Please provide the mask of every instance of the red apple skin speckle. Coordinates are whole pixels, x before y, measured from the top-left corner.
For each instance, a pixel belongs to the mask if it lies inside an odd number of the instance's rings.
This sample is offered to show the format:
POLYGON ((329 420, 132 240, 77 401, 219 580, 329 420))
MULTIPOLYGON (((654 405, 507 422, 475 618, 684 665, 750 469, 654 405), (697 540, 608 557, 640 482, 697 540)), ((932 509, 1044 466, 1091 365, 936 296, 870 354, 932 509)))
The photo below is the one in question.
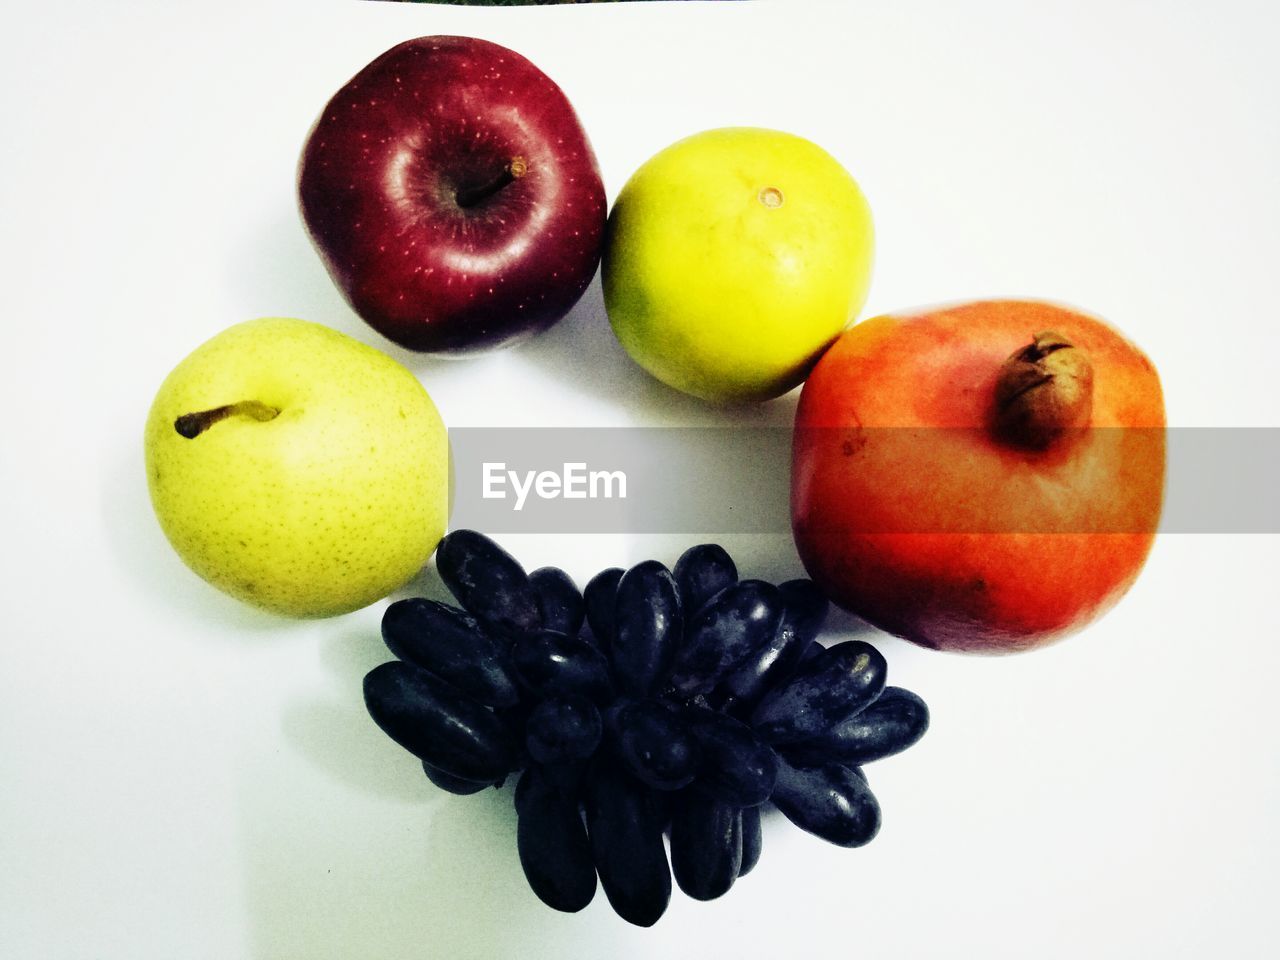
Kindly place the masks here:
POLYGON ((333 279, 355 311, 381 334, 409 349, 437 353, 470 353, 513 343, 549 327, 566 314, 585 291, 598 265, 607 210, 605 193, 595 155, 574 110, 559 87, 527 59, 494 43, 463 37, 423 37, 397 45, 366 66, 330 100, 306 140, 299 168, 299 201, 304 222, 333 279))

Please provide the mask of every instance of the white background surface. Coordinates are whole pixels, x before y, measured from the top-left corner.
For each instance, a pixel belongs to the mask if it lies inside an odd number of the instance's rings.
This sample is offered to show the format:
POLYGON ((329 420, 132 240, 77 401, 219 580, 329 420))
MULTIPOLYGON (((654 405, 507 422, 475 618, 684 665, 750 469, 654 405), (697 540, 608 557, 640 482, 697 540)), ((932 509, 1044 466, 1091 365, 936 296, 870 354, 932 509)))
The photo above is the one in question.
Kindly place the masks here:
MULTIPOLYGON (((918 748, 868 769, 885 812, 882 834, 864 850, 840 851, 770 818, 760 867, 721 900, 703 906, 676 894, 666 918, 646 932, 617 920, 602 894, 579 916, 556 915, 528 892, 517 862, 509 790, 460 799, 438 792, 364 714, 359 679, 386 656, 376 635, 381 606, 325 623, 279 622, 222 597, 186 572, 152 519, 141 464, 141 429, 154 389, 182 355, 232 322, 272 313, 316 319, 389 350, 419 373, 450 425, 789 422, 796 397, 739 413, 710 412, 645 378, 612 342, 595 286, 568 321, 524 348, 472 361, 436 363, 392 349, 347 310, 309 246, 294 209, 293 178, 302 137, 329 94, 380 51, 414 35, 451 32, 483 36, 521 51, 563 85, 593 138, 611 198, 642 160, 679 136, 718 125, 783 127, 821 142, 859 177, 878 219, 878 263, 868 314, 932 301, 1012 293, 1058 298, 1107 315, 1145 348, 1161 369, 1173 426, 1278 426, 1275 270, 1280 258, 1277 19, 1271 3, 1084 3, 630 4, 575 8, 482 10, 314 0, 296 4, 77 3, 8 5, 0 41, 3 400, 0 700, 0 957, 19 958, 769 957, 787 955, 882 957, 1256 957, 1276 955, 1280 788, 1275 698, 1280 620, 1274 599, 1280 544, 1275 537, 1163 536, 1130 597, 1087 632, 1042 653, 997 660, 940 656, 876 634, 892 679, 925 695, 935 722, 918 748)), ((651 555, 672 563, 689 538, 596 537, 509 540, 529 566, 558 562, 578 577, 651 555)), ((783 578, 801 573, 787 537, 729 541, 745 575, 783 578)))

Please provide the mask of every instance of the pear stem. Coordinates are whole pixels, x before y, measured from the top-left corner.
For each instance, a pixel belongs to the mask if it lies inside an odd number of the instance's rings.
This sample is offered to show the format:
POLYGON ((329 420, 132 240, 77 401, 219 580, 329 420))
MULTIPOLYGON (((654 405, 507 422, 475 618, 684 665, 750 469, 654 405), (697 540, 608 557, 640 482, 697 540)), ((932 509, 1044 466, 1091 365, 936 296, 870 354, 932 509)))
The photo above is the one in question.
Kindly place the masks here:
POLYGON ((279 409, 269 406, 258 401, 248 400, 202 411, 185 414, 177 418, 174 423, 175 431, 186 439, 193 439, 215 424, 231 416, 245 416, 261 422, 269 421, 280 413, 279 409))
POLYGON ((459 189, 454 196, 459 207, 466 209, 475 206, 496 193, 509 184, 524 176, 528 170, 528 162, 521 156, 516 156, 506 165, 498 176, 489 182, 479 186, 459 189))
POLYGON ((994 428, 997 435, 1007 443, 1028 449, 1045 450, 1056 444, 1067 431, 1082 429, 1088 425, 1092 411, 1093 387, 1093 368, 1087 353, 1053 331, 1045 331, 1034 335, 1031 343, 1011 355, 1002 365, 996 382, 994 428))

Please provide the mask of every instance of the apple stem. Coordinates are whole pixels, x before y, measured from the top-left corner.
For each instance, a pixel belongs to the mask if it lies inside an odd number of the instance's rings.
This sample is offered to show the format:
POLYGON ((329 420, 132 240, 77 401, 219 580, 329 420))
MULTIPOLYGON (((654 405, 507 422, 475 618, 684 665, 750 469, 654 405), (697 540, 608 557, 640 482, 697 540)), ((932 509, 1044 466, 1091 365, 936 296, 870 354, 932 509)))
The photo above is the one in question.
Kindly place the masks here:
POLYGON ((460 208, 466 209, 474 206, 495 194, 509 184, 524 176, 528 170, 528 164, 524 157, 516 156, 505 166, 500 174, 488 183, 476 187, 460 188, 455 195, 455 199, 460 208))
POLYGON ((174 425, 176 432, 187 439, 193 439, 215 424, 231 416, 242 415, 261 422, 269 421, 280 413, 279 409, 269 406, 257 401, 250 400, 192 413, 185 414, 176 418, 174 425))
POLYGON ((1044 450, 1055 444, 1066 431, 1087 427, 1092 411, 1093 385, 1093 368, 1087 353, 1053 331, 1046 331, 1034 335, 1031 343, 1012 354, 1001 366, 995 388, 994 430, 1003 440, 1017 446, 1037 450, 1044 450))

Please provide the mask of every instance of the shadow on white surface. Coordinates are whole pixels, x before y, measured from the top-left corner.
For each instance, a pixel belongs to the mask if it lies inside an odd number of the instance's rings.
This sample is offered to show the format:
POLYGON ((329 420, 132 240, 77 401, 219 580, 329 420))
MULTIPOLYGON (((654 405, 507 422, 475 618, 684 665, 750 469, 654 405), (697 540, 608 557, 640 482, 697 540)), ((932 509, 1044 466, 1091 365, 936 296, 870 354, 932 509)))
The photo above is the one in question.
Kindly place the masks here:
POLYGON ((333 780, 364 793, 415 803, 432 792, 416 760, 397 747, 389 751, 390 742, 371 720, 362 702, 362 678, 374 667, 393 658, 379 638, 376 626, 363 629, 350 625, 320 639, 319 659, 333 676, 333 682, 324 685, 329 692, 291 701, 281 711, 281 729, 284 739, 300 756, 333 780))
MULTIPOLYGON (((244 306, 247 316, 290 316, 322 323, 353 334, 352 325, 359 323, 328 276, 302 225, 295 207, 282 203, 262 212, 257 222, 246 228, 239 242, 229 247, 223 266, 223 288, 233 293, 236 303, 244 306)), ((377 335, 360 323, 362 339, 377 335)))
POLYGON ((264 213, 233 248, 224 265, 225 290, 233 291, 232 312, 239 316, 289 315, 325 324, 392 356, 417 374, 444 410, 456 391, 473 402, 488 403, 489 397, 476 397, 474 384, 512 375, 518 388, 528 373, 539 380, 538 391, 520 390, 536 411, 547 410, 545 427, 600 423, 601 414, 614 414, 605 420, 650 426, 791 425, 799 390, 769 402, 719 408, 660 383, 631 360, 614 335, 605 310, 600 272, 567 316, 547 330, 507 348, 471 357, 437 357, 404 349, 373 330, 348 305, 326 271, 293 205, 281 204, 264 213))
POLYGON ((458 602, 444 584, 436 569, 434 557, 421 569, 415 577, 388 597, 386 602, 393 602, 400 599, 422 597, 452 606, 459 606, 458 602))
MULTIPOLYGON (((394 658, 380 637, 380 620, 387 602, 378 602, 369 610, 330 624, 318 640, 318 658, 324 673, 323 686, 327 692, 292 700, 281 709, 281 728, 284 739, 305 760, 334 781, 365 794, 419 803, 425 796, 447 796, 427 781, 417 760, 389 740, 370 719, 362 699, 362 678, 375 667, 394 658)), ((427 565, 415 579, 388 598, 389 602, 407 597, 425 597, 456 605, 431 564, 427 565)))
MULTIPOLYGON (((387 738, 368 717, 360 692, 364 674, 391 657, 378 635, 378 619, 364 612, 319 638, 320 683, 282 707, 280 721, 286 755, 261 749, 240 773, 242 856, 252 955, 260 958, 346 960, 353 957, 448 958, 517 956, 531 937, 536 943, 550 913, 528 890, 515 848, 514 777, 501 790, 487 790, 470 797, 453 797, 428 783, 417 760, 387 738), (299 762, 337 787, 321 789, 299 762), (311 783, 310 796, 291 796, 311 783)), ((440 596, 444 588, 430 567, 401 594, 440 596)))
POLYGON ((284 632, 298 627, 298 622, 251 607, 220 592, 184 566, 166 539, 152 510, 147 485, 141 436, 135 444, 121 448, 109 464, 100 486, 100 511, 106 541, 118 571, 144 595, 148 606, 167 606, 183 619, 220 624, 220 635, 253 640, 266 633, 284 632))
POLYGON ((430 382, 433 371, 469 362, 467 358, 434 357, 403 348, 379 334, 354 312, 328 274, 318 253, 312 245, 295 207, 283 204, 267 211, 233 248, 224 266, 224 288, 234 292, 235 300, 244 316, 289 316, 324 324, 389 355, 430 382))
POLYGON ((638 422, 648 423, 653 412, 670 415, 684 397, 653 379, 628 356, 614 335, 605 310, 600 272, 598 270, 592 282, 569 314, 555 325, 521 345, 519 359, 541 375, 570 388, 587 402, 601 407, 623 409, 638 422))
POLYGON ((605 308, 600 271, 571 312, 556 325, 518 347, 520 360, 559 383, 572 385, 583 398, 597 405, 627 410, 630 421, 643 426, 707 426, 737 424, 791 424, 799 391, 767 403, 720 407, 685 394, 658 381, 632 360, 614 335, 605 308))
POLYGON ((282 809, 290 791, 271 779, 245 778, 241 805, 244 885, 251 955, 261 959, 349 960, 353 958, 473 958, 525 956, 523 945, 540 942, 550 913, 528 890, 517 858, 510 786, 469 797, 452 797, 434 789, 420 775, 417 802, 395 802, 377 819, 354 814, 368 811, 367 804, 316 806, 313 798, 298 797, 296 811, 282 809))
POLYGON ((852 639, 860 639, 882 647, 886 644, 895 646, 906 642, 885 633, 854 614, 832 605, 820 638, 826 646, 852 639))

